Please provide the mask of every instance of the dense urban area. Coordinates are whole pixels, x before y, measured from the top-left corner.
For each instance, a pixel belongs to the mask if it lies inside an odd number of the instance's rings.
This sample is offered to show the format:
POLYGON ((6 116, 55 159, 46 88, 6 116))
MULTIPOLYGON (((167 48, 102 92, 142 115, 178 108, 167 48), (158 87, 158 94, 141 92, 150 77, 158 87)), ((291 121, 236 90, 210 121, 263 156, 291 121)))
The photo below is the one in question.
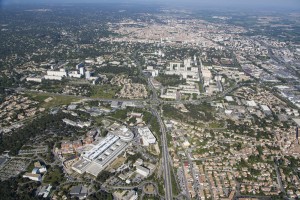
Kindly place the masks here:
POLYGON ((58 6, 26 6, 1 8, 0 19, 0 199, 10 200, 21 199, 115 199, 120 200, 153 199, 202 199, 222 200, 245 199, 300 199, 300 146, 298 138, 298 129, 300 122, 300 14, 296 12, 276 13, 190 10, 170 9, 158 6, 124 5, 79 5, 58 6))

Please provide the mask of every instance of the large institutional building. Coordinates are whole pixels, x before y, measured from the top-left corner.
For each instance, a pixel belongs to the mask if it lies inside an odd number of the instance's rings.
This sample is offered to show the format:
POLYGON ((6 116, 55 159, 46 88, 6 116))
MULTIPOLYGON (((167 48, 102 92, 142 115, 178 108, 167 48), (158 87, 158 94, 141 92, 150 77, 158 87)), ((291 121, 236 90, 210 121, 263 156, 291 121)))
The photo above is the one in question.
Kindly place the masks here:
POLYGON ((200 93, 198 83, 200 80, 200 71, 202 64, 198 65, 197 58, 195 55, 193 59, 188 58, 183 61, 173 61, 169 62, 169 64, 166 69, 165 74, 170 75, 178 75, 184 79, 186 80, 186 84, 181 84, 175 87, 174 86, 170 86, 165 90, 164 88, 161 92, 161 96, 160 97, 164 99, 180 99, 181 95, 199 95, 200 93))
POLYGON ((144 146, 149 146, 150 144, 154 144, 156 143, 156 139, 152 132, 150 131, 148 127, 142 127, 144 128, 139 128, 138 131, 139 135, 140 135, 144 146))
POLYGON ((85 172, 90 174, 96 176, 112 162, 118 156, 125 150, 131 140, 133 139, 134 135, 131 131, 124 126, 123 126, 113 132, 109 132, 108 135, 91 149, 83 153, 80 158, 72 167, 72 169, 81 174, 85 173, 85 172))
POLYGON ((195 57, 193 62, 191 62, 191 59, 187 58, 189 59, 185 59, 183 62, 179 61, 175 62, 170 62, 165 73, 169 75, 179 75, 181 76, 188 81, 200 81, 199 72, 199 67, 198 67, 196 62, 196 58, 195 57))

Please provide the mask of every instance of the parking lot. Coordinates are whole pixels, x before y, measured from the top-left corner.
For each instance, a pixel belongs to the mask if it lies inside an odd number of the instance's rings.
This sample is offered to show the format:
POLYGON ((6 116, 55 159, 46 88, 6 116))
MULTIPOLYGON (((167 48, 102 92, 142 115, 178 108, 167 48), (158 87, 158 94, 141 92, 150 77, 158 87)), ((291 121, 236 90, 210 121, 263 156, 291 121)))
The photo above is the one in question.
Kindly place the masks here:
POLYGON ((13 158, 9 160, 8 160, 1 169, 0 172, 0 178, 2 181, 7 179, 11 177, 17 176, 20 173, 26 170, 26 169, 29 165, 31 161, 29 158, 13 158))

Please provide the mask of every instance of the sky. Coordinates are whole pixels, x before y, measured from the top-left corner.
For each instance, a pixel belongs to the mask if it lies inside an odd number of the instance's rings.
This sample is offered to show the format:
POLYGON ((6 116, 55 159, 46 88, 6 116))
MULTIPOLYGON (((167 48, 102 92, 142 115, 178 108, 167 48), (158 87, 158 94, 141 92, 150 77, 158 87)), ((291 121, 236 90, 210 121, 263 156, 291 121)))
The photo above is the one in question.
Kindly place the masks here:
POLYGON ((0 0, 0 5, 5 6, 3 5, 16 4, 39 4, 48 3, 53 4, 76 3, 104 3, 102 2, 109 3, 135 3, 150 4, 154 3, 157 4, 168 5, 181 6, 182 8, 195 7, 203 8, 207 7, 214 8, 232 8, 255 9, 291 9, 300 10, 300 0, 0 0))

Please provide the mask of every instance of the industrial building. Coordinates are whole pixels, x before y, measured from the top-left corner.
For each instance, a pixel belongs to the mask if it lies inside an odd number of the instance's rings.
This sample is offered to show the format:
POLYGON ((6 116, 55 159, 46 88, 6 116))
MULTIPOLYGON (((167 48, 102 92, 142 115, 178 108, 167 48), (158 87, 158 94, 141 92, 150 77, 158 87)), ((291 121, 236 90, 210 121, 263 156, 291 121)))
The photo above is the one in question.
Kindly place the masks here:
POLYGON ((155 137, 148 127, 142 127, 144 128, 140 128, 139 127, 138 132, 140 135, 144 146, 149 146, 150 144, 154 144, 156 143, 156 139, 155 137))

